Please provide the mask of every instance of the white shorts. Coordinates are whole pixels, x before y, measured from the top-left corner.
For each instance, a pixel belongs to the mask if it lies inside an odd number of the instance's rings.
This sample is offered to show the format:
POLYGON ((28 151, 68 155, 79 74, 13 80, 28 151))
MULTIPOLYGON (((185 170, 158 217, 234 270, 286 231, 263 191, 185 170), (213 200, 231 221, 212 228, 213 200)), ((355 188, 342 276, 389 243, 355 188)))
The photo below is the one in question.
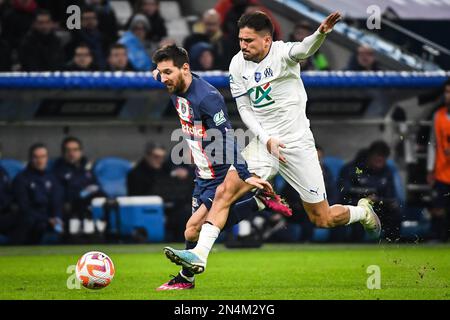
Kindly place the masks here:
POLYGON ((285 164, 281 162, 268 152, 267 148, 255 137, 241 153, 247 162, 249 171, 254 174, 266 180, 270 180, 279 172, 282 177, 299 193, 302 200, 308 203, 317 203, 327 199, 323 175, 316 149, 313 135, 310 129, 307 129, 300 140, 290 143, 284 143, 286 148, 281 148, 281 152, 286 159, 287 163, 285 164))

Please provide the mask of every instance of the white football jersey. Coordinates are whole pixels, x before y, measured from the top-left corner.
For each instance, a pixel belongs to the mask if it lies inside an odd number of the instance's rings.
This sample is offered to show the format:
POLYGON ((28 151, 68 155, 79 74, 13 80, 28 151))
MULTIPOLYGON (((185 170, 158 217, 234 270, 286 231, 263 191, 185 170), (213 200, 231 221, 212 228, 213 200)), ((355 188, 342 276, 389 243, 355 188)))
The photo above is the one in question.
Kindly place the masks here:
POLYGON ((234 98, 247 94, 251 101, 256 118, 267 134, 272 137, 278 137, 283 143, 287 143, 299 140, 309 126, 309 121, 306 116, 306 107, 307 95, 302 81, 300 77, 300 64, 288 55, 293 43, 286 43, 282 41, 274 41, 266 57, 259 63, 245 60, 241 51, 234 56, 230 64, 230 89, 234 98))

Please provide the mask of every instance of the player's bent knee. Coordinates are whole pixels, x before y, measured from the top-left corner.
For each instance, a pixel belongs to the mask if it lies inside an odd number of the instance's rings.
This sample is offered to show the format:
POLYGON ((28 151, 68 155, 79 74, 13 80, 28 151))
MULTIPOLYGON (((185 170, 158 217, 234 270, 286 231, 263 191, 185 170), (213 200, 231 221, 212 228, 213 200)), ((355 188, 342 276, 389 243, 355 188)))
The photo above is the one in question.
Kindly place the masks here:
POLYGON ((228 187, 226 183, 223 183, 217 187, 214 200, 215 202, 219 202, 230 205, 232 203, 233 195, 232 188, 228 187))

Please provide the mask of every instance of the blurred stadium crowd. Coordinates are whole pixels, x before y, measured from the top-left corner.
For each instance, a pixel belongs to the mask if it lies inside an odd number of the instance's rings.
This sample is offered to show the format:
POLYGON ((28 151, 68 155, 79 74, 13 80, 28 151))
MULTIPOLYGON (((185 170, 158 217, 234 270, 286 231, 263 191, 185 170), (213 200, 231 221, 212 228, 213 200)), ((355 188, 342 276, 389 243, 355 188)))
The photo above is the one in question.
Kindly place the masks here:
MULTIPOLYGON (((151 59, 152 53, 163 45, 176 42, 176 39, 170 38, 164 19, 160 12, 160 3, 156 0, 145 0, 129 1, 133 10, 125 23, 121 23, 117 16, 117 9, 107 0, 62 0, 58 1, 46 0, 0 0, 0 71, 147 71, 153 68, 151 59), (74 4, 81 8, 81 29, 68 30, 66 26, 68 16, 66 8, 74 4)), ((266 11, 271 17, 275 25, 274 39, 279 40, 299 41, 314 32, 316 27, 305 21, 299 23, 283 37, 280 25, 270 11, 260 4, 258 0, 219 0, 215 7, 205 11, 202 16, 192 27, 192 32, 186 30, 187 35, 181 43, 189 51, 192 69, 197 71, 218 70, 227 70, 232 57, 239 49, 237 38, 238 32, 236 22, 242 13, 258 10, 266 11)), ((381 70, 375 58, 374 52, 369 46, 360 46, 348 63, 347 70, 381 70)), ((302 62, 302 70, 330 70, 330 64, 325 54, 319 50, 313 57, 302 62)))
MULTIPOLYGON (((0 0, 0 71, 148 71, 154 67, 150 57, 161 46, 179 41, 171 39, 157 0, 145 0, 129 1, 133 12, 124 20, 118 20, 117 11, 108 0, 58 0, 0 0), (81 8, 81 29, 69 31, 66 26, 66 8, 74 3, 81 8)), ((0 243, 18 244, 108 242, 125 241, 112 231, 108 219, 93 219, 91 200, 97 197, 106 197, 104 211, 117 211, 116 196, 102 179, 101 172, 97 169, 103 158, 91 163, 83 152, 83 142, 75 137, 65 137, 61 144, 61 153, 58 158, 49 153, 45 143, 30 145, 26 167, 0 161, 0 243)), ((358 152, 352 161, 345 163, 340 159, 324 156, 325 150, 317 148, 322 164, 330 203, 355 204, 361 196, 371 196, 384 226, 384 238, 390 241, 403 241, 401 230, 404 213, 404 198, 396 165, 389 157, 391 150, 384 141, 375 141, 358 152)), ((142 158, 110 169, 119 173, 118 179, 123 195, 134 196, 158 195, 164 200, 165 228, 164 241, 184 241, 183 233, 186 221, 191 213, 191 193, 194 175, 193 168, 188 165, 177 166, 172 163, 165 147, 155 142, 145 146, 142 158)), ((304 20, 283 33, 275 17, 258 0, 219 0, 214 8, 206 10, 181 42, 190 54, 191 67, 194 71, 227 70, 232 56, 239 50, 237 38, 237 20, 245 11, 262 10, 271 15, 275 25, 274 39, 300 41, 317 28, 304 20)), ((278 176, 274 182, 276 190, 287 199, 296 214, 290 219, 267 212, 248 221, 247 233, 237 230, 235 236, 249 239, 256 235, 266 241, 305 241, 357 242, 366 241, 362 227, 355 225, 328 231, 326 237, 308 221, 297 193, 278 176)), ((431 224, 420 240, 447 241, 449 233, 450 184, 449 161, 442 160, 449 155, 450 123, 445 121, 446 112, 437 111, 433 128, 435 150, 430 150, 429 183, 435 187, 431 224)), ((346 70, 382 70, 372 48, 364 45, 357 48, 347 65, 346 70)), ((328 56, 319 50, 315 55, 301 62, 302 70, 331 70, 328 56)), ((146 235, 138 232, 126 240, 137 242, 146 241, 146 235)), ((450 105, 450 84, 444 90, 446 106, 438 110, 446 110, 450 105)))

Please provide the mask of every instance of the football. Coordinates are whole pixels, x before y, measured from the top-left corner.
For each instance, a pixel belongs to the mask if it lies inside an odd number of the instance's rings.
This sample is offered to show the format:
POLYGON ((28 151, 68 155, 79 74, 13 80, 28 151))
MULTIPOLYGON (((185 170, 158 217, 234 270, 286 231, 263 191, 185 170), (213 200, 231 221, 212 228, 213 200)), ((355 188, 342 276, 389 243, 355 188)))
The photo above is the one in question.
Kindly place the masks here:
POLYGON ((76 267, 76 276, 83 286, 90 289, 100 289, 108 286, 113 278, 115 273, 115 269, 112 260, 105 254, 101 252, 96 251, 92 251, 84 254, 78 261, 76 267))

